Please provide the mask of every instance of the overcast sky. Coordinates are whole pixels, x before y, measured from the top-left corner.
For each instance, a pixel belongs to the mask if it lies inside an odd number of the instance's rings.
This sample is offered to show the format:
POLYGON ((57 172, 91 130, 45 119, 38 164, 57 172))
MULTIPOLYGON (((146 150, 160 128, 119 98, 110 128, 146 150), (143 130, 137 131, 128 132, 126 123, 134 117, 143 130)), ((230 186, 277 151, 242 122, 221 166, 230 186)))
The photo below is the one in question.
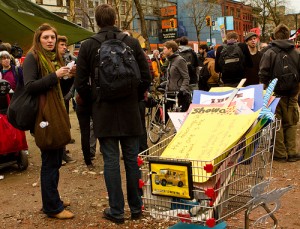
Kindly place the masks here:
POLYGON ((286 7, 293 9, 291 10, 295 13, 300 13, 300 0, 287 0, 288 4, 288 6, 286 7))

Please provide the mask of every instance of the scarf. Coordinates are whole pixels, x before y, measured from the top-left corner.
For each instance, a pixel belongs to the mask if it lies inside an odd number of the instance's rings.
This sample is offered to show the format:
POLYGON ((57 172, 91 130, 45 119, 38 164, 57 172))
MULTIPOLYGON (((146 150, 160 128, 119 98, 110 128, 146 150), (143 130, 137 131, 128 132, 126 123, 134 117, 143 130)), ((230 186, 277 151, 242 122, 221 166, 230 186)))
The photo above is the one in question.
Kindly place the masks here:
MULTIPOLYGON (((56 53, 54 52, 52 52, 46 51, 46 55, 51 61, 52 65, 50 65, 45 56, 40 52, 38 52, 38 55, 42 65, 44 74, 46 74, 41 77, 43 77, 57 70, 61 67, 58 63, 55 57, 56 57, 56 53)), ((64 106, 65 107, 64 99, 62 93, 60 85, 60 81, 58 79, 58 82, 53 88, 57 95, 60 101, 64 106)))

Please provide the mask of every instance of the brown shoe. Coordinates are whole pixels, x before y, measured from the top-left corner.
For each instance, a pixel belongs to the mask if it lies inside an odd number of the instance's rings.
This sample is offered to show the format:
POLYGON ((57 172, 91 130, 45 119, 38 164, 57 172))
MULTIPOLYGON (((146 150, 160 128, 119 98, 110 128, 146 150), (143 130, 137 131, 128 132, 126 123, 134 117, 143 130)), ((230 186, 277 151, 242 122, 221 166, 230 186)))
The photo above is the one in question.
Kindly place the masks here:
POLYGON ((70 201, 63 201, 63 207, 65 208, 71 205, 70 201))
POLYGON ((74 218, 74 214, 71 212, 67 210, 63 210, 63 211, 59 213, 54 215, 50 215, 51 218, 64 219, 69 219, 74 218))

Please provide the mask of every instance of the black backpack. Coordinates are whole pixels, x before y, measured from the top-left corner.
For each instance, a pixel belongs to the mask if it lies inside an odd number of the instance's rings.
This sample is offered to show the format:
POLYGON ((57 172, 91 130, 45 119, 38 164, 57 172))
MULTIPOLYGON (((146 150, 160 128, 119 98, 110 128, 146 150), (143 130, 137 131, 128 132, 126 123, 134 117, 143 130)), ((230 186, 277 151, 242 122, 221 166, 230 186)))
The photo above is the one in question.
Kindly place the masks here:
POLYGON ((298 89, 299 79, 299 73, 297 67, 298 66, 295 60, 299 60, 299 56, 293 49, 287 50, 281 49, 277 47, 273 47, 271 48, 276 54, 276 56, 273 63, 271 67, 272 71, 271 73, 272 79, 276 78, 279 80, 278 81, 275 87, 274 92, 279 95, 286 96, 288 96, 296 93, 298 89))
POLYGON ((234 44, 228 45, 224 45, 222 50, 220 54, 219 63, 218 63, 221 68, 222 77, 227 76, 225 77, 229 77, 227 79, 231 77, 234 79, 241 75, 242 72, 244 72, 244 66, 245 58, 243 53, 241 49, 238 45, 238 42, 234 44))
POLYGON ((133 54, 133 50, 127 45, 123 41, 127 34, 119 32, 120 33, 109 32, 103 36, 98 34, 91 37, 93 39, 97 40, 101 45, 98 51, 95 59, 97 60, 95 71, 95 82, 98 99, 96 100, 114 100, 126 97, 132 95, 133 93, 137 93, 141 78, 139 67, 137 63, 133 54))
POLYGON ((190 80, 189 84, 193 84, 197 83, 197 78, 195 64, 195 57, 192 50, 191 49, 187 49, 189 50, 186 50, 179 52, 180 56, 181 56, 185 59, 187 63, 188 69, 190 80))
POLYGON ((207 82, 208 80, 211 76, 211 75, 208 69, 208 63, 207 63, 203 65, 199 73, 199 77, 198 86, 199 90, 201 90, 208 91, 209 89, 207 82))

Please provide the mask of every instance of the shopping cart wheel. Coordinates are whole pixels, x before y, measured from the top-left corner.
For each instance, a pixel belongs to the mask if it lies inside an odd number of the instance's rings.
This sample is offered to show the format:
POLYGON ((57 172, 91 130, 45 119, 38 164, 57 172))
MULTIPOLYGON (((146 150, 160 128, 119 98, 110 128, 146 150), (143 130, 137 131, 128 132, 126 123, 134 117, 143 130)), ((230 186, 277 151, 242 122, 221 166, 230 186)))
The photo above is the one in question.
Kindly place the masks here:
POLYGON ((17 163, 20 171, 21 170, 22 171, 27 169, 28 165, 28 157, 26 151, 23 151, 23 150, 19 152, 19 155, 17 159, 17 163))

